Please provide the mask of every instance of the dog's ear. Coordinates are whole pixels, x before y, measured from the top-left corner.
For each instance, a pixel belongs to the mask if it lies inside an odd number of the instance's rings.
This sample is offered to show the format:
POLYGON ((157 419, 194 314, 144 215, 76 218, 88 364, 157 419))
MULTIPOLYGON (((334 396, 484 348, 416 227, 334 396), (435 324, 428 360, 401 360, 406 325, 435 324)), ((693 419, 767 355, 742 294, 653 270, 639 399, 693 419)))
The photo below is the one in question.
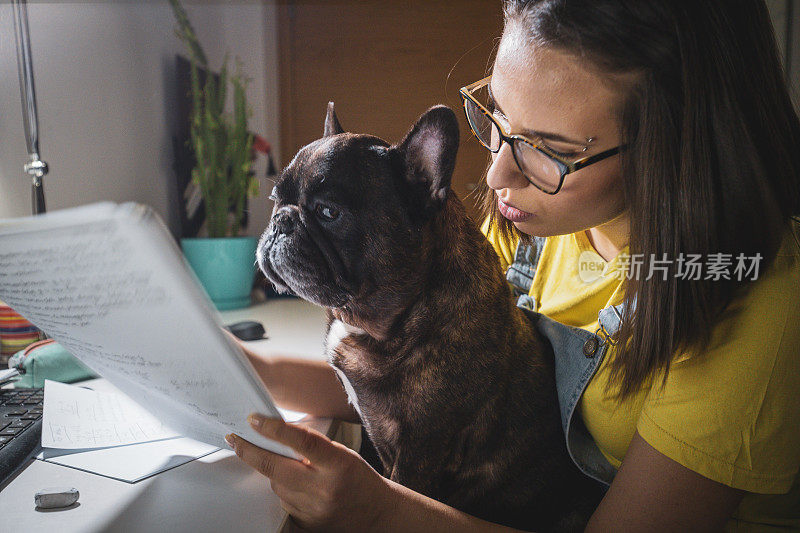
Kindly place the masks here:
POLYGON ((446 198, 455 164, 459 141, 459 126, 454 112, 446 106, 440 105, 431 108, 420 117, 402 141, 396 147, 405 159, 406 180, 411 183, 426 186, 430 196, 430 203, 435 206, 442 204, 446 198))
POLYGON ((339 122, 334 110, 334 102, 330 101, 332 102, 328 102, 326 116, 324 126, 324 132, 323 137, 326 137, 344 132, 339 122))

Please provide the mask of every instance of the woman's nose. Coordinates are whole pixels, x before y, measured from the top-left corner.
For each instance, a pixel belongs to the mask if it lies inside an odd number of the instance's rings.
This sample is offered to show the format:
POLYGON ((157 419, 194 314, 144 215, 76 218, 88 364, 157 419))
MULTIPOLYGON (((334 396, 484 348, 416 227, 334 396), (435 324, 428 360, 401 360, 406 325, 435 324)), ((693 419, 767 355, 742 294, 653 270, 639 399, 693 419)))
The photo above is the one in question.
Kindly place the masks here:
POLYGON ((492 189, 498 191, 505 188, 525 188, 529 183, 527 179, 521 172, 515 160, 509 144, 503 143, 499 151, 492 156, 492 162, 487 172, 487 185, 492 189))

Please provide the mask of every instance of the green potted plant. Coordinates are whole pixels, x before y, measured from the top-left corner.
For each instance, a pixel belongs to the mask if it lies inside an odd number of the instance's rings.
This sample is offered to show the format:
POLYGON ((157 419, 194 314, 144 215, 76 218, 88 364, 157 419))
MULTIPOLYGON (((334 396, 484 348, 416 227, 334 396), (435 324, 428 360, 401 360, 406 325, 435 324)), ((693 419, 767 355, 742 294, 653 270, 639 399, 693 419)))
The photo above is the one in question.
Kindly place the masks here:
POLYGON ((205 54, 184 9, 178 0, 169 0, 177 22, 176 34, 186 46, 191 66, 191 92, 190 143, 195 162, 191 172, 192 182, 198 186, 205 206, 207 237, 180 239, 184 254, 215 306, 220 310, 244 307, 250 304, 250 295, 255 271, 254 262, 257 238, 240 236, 247 197, 258 195, 259 183, 252 169, 252 153, 254 136, 248 132, 247 122, 249 111, 246 100, 246 79, 242 76, 240 63, 232 75, 227 68, 227 57, 217 76, 211 74, 205 54), (232 89, 233 112, 229 114, 225 112, 229 84, 232 89))

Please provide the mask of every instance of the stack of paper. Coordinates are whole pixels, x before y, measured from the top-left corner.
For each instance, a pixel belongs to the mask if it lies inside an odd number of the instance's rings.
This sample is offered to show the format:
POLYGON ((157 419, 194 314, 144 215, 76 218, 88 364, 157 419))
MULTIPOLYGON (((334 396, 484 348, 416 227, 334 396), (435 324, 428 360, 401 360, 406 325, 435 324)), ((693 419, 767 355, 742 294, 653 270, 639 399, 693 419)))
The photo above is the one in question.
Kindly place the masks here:
POLYGON ((157 420, 107 382, 96 380, 87 385, 98 390, 50 381, 45 381, 45 397, 43 413, 42 436, 43 452, 39 455, 40 459, 132 483, 216 451, 217 447, 179 436, 157 420))
MULTIPOLYGON (((106 380, 98 379, 79 385, 70 385, 47 380, 45 384, 45 395, 42 425, 42 448, 39 459, 127 482, 133 483, 214 452, 219 448, 180 435, 164 425, 106 380)), ((305 418, 305 414, 281 409, 284 419, 293 422, 305 418)))

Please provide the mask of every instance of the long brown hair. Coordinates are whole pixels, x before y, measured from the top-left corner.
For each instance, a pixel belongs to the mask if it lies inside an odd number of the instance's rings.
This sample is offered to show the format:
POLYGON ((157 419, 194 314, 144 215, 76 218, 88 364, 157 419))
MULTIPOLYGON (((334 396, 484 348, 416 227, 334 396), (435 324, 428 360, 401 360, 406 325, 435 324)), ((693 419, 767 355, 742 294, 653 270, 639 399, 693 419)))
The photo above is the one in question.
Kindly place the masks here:
MULTIPOLYGON (((790 98, 766 4, 761 0, 661 0, 653 3, 636 0, 505 0, 504 5, 505 23, 523 23, 531 42, 578 56, 608 76, 633 73, 635 81, 624 89, 624 105, 617 111, 623 138, 622 181, 630 219, 630 255, 643 254, 642 272, 647 272, 652 258, 671 258, 668 278, 639 276, 625 279, 625 306, 631 309, 617 334, 618 352, 611 364, 611 382, 619 385, 619 396, 624 399, 663 369, 663 379, 675 354, 690 350, 701 352, 708 347, 713 327, 733 298, 749 286, 748 280, 690 280, 676 278, 675 259, 681 254, 700 254, 704 260, 714 253, 762 257, 759 268, 763 272, 774 260, 789 216, 800 213, 800 123, 790 98)), ((483 209, 502 234, 524 237, 498 213, 493 192, 484 185, 483 209)))

